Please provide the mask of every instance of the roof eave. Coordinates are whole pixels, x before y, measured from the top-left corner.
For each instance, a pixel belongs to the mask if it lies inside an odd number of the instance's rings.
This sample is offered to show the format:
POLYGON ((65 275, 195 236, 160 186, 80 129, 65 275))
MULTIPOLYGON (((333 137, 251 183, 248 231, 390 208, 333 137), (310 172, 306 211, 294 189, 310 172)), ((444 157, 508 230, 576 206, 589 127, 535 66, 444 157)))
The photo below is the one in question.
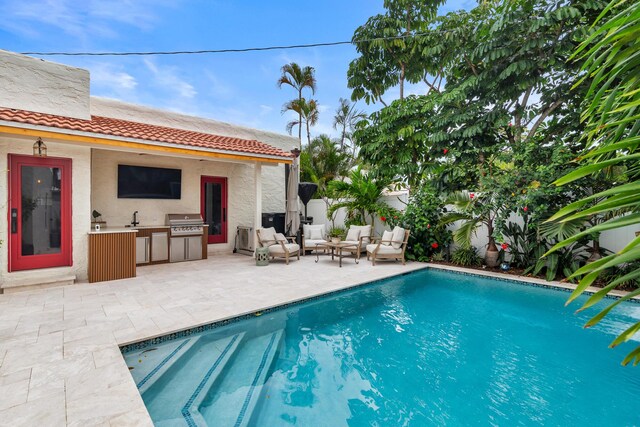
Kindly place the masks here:
POLYGON ((220 150, 203 147, 190 146, 172 143, 94 133, 18 122, 0 120, 0 133, 6 133, 21 136, 35 136, 63 141, 101 146, 119 147, 155 151, 172 152, 197 156, 249 161, 250 162, 283 163, 288 164, 292 163, 292 159, 288 157, 228 150, 220 150))

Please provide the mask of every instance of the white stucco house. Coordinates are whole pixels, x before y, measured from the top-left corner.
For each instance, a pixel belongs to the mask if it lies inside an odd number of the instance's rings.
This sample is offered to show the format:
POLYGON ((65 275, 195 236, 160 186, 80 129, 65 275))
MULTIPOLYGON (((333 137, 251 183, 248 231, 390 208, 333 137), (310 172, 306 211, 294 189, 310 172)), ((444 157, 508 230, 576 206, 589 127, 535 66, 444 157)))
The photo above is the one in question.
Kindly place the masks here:
MULTIPOLYGON (((232 251, 237 226, 260 226, 262 212, 285 212, 285 165, 292 163, 291 149, 300 148, 298 138, 90 96, 90 75, 88 71, 0 50, 0 168, 7 172, 0 176, 0 186, 4 191, 0 208, 0 287, 5 293, 26 287, 88 281, 92 253, 89 246, 92 234, 136 232, 131 225, 155 230, 156 242, 171 247, 167 242, 171 237, 166 221, 167 214, 200 213, 206 224, 203 250, 205 255, 232 251), (95 231, 95 224, 102 225, 99 233, 95 231), (95 210, 101 217, 91 216, 95 210)), ((140 240, 133 256, 145 256, 141 249, 140 240)), ((163 252, 153 248, 152 257, 163 252)), ((110 258, 101 261, 109 268, 110 258)), ((161 259, 168 262, 168 253, 161 259)), ((139 257, 135 262, 142 269, 139 257)))

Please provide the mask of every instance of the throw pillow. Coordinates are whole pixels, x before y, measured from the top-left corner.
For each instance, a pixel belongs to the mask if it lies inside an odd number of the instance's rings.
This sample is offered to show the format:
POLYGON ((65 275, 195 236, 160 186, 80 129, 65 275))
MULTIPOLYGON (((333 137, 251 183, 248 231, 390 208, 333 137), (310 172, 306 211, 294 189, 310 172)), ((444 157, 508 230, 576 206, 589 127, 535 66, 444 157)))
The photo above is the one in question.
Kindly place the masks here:
POLYGON ((275 235, 275 239, 277 242, 284 241, 286 244, 287 242, 287 240, 283 233, 276 233, 275 235))
POLYGON ((405 230, 402 228, 397 226, 393 228, 392 246, 393 248, 398 249, 401 247, 404 240, 405 230))
POLYGON ((276 234, 275 229, 276 228, 273 227, 269 228, 264 228, 260 230, 260 240, 262 244, 263 247, 267 247, 276 243, 276 234))
POLYGON ((309 228, 309 234, 307 238, 306 236, 306 239, 311 240, 323 240, 324 238, 323 233, 324 235, 324 230, 325 226, 322 224, 318 224, 320 225, 310 225, 309 228))
POLYGON ((353 229, 360 230, 360 236, 364 238, 362 242, 364 246, 370 243, 371 229, 371 225, 357 226, 352 225, 349 229, 353 229))
POLYGON ((357 229, 351 228, 350 228, 346 236, 345 241, 353 241, 357 242, 359 240, 361 231, 357 229))
POLYGON ((381 244, 387 246, 389 246, 393 237, 393 232, 391 231, 384 231, 382 236, 382 240, 381 244))

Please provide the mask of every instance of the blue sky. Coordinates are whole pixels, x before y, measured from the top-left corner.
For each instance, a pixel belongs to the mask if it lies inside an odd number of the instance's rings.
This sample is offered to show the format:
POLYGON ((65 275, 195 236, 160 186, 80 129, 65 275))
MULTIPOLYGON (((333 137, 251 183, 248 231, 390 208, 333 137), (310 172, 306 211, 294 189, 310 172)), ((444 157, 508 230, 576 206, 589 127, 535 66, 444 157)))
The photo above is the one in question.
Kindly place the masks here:
MULTIPOLYGON (((17 52, 34 51, 157 51, 215 49, 297 44, 350 40, 355 29, 371 16, 383 11, 382 0, 324 0, 319 2, 235 0, 0 0, 3 18, 0 22, 0 49, 17 52)), ((318 87, 315 97, 320 105, 320 122, 313 130, 313 136, 322 133, 337 134, 332 128, 332 119, 340 97, 351 98, 345 77, 349 62, 356 57, 355 48, 348 45, 279 51, 196 55, 131 57, 49 57, 45 59, 91 70, 91 94, 283 133, 290 116, 281 114, 282 104, 296 96, 292 88, 276 86, 281 66, 292 61, 315 67, 318 87)), ((475 0, 449 0, 440 12, 475 6, 475 0)), ((362 101, 358 106, 371 113, 380 105, 366 106, 362 101)), ((416 87, 411 89, 418 94, 424 88, 416 87)), ((384 99, 393 100, 394 91, 384 99)))

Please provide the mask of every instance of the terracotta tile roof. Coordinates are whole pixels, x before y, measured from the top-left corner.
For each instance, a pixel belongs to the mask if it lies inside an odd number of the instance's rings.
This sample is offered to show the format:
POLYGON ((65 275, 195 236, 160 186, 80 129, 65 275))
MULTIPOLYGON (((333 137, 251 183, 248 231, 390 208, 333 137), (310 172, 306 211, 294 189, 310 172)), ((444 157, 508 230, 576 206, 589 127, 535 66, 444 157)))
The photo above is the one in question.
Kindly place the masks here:
POLYGON ((19 110, 0 108, 0 120, 34 125, 51 127, 111 136, 129 138, 182 145, 189 147, 195 147, 259 155, 264 155, 290 158, 291 154, 262 142, 232 137, 228 137, 199 132, 116 119, 92 115, 91 120, 87 120, 19 110))

